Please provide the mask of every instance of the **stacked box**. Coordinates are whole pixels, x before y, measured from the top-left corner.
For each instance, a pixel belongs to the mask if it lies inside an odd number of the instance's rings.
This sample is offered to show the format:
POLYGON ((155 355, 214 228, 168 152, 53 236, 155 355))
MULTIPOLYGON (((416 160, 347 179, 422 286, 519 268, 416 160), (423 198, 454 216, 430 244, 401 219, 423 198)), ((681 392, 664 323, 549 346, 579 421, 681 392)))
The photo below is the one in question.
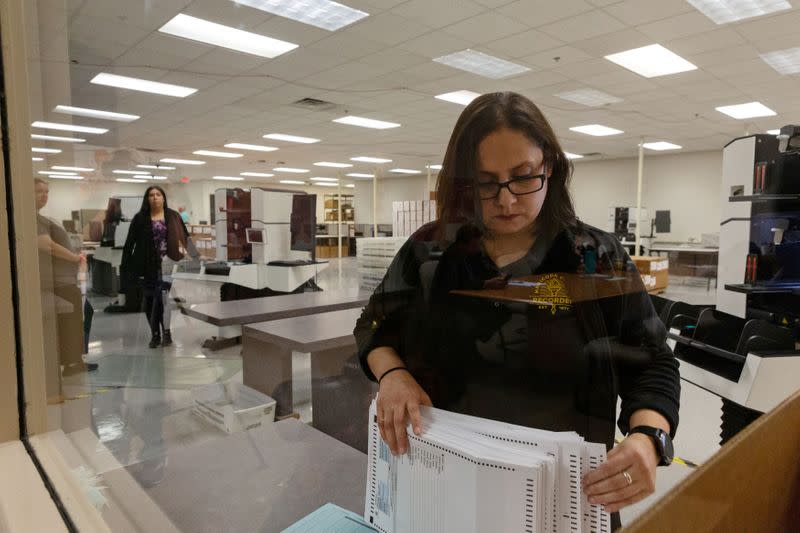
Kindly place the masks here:
POLYGON ((662 290, 668 287, 669 269, 669 263, 668 258, 652 256, 631 256, 631 260, 633 261, 642 277, 644 283, 647 290, 662 290))

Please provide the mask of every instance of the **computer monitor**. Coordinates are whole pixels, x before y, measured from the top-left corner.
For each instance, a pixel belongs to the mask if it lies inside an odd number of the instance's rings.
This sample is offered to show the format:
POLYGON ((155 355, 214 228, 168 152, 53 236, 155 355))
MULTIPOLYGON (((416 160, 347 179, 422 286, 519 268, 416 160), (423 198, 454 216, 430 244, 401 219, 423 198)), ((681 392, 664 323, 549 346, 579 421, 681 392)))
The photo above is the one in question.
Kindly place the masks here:
POLYGON ((671 230, 671 218, 669 210, 657 210, 655 213, 655 229, 656 233, 669 233, 671 230))
POLYGON ((315 256, 316 244, 316 195, 306 194, 294 194, 292 200, 292 207, 290 223, 290 232, 291 236, 290 247, 291 251, 300 251, 311 252, 313 261, 315 256))
POLYGON ((267 244, 266 233, 264 229, 254 228, 246 228, 246 242, 249 244, 258 244, 262 245, 267 244))

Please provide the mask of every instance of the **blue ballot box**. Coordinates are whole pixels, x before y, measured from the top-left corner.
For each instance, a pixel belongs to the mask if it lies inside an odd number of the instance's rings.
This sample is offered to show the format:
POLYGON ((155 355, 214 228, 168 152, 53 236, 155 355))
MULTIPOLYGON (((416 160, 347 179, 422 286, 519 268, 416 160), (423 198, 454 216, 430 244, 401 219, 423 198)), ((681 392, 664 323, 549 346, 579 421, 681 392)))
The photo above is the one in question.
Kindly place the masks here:
POLYGON ((374 533, 378 531, 366 524, 360 515, 344 509, 334 504, 328 503, 283 531, 282 533, 374 533))

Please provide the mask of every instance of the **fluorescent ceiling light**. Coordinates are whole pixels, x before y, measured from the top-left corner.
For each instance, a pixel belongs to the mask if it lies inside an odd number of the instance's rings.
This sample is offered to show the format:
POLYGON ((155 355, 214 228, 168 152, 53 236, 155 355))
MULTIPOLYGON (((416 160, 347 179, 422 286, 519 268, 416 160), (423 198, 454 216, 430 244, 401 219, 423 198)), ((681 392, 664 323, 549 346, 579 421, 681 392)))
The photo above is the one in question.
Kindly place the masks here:
POLYGON ((661 141, 656 142, 643 143, 643 147, 650 150, 660 151, 681 149, 682 146, 667 142, 661 141))
POLYGON ((442 169, 442 165, 440 164, 435 164, 433 165, 426 165, 426 168, 428 168, 432 170, 440 170, 442 169))
POLYGON ((168 179, 164 176, 158 176, 146 174, 138 174, 133 176, 137 179, 154 180, 164 180, 168 179))
POLYGON ((336 182, 340 181, 336 178, 324 177, 313 177, 312 176, 311 181, 326 182, 336 182))
POLYGON ((31 137, 33 139, 54 141, 61 142, 82 143, 87 141, 85 139, 69 137, 65 137, 46 135, 36 134, 32 134, 31 137))
POLYGON ((183 14, 178 14, 158 30, 160 32, 233 50, 258 56, 272 59, 297 48, 299 45, 231 27, 183 14))
POLYGON ((355 188, 355 184, 349 184, 345 185, 345 187, 350 188, 355 188))
POLYGON ((273 171, 279 172, 292 173, 308 173, 309 171, 308 169, 304 169, 287 167, 275 167, 277 168, 273 168, 273 171))
POLYGON ((716 110, 733 118, 738 119, 744 119, 769 116, 774 116, 778 113, 758 102, 749 102, 749 103, 727 106, 717 107, 716 110))
POLYGON ((92 172, 96 169, 86 167, 82 167, 60 166, 56 166, 58 165, 50 167, 53 168, 51 169, 58 170, 74 171, 81 172, 92 172))
POLYGON ((565 100, 591 107, 597 107, 609 104, 622 102, 622 99, 595 89, 584 88, 575 90, 562 92, 554 95, 565 100))
POLYGON ((765 133, 772 135, 776 135, 776 136, 780 133, 780 129, 771 129, 773 130, 769 130, 765 133))
POLYGON ((791 9, 790 2, 783 0, 686 0, 693 6, 717 24, 723 24, 785 10, 791 9))
POLYGON ((249 6, 276 15, 331 31, 336 31, 370 15, 367 13, 330 0, 234 0, 236 3, 249 6))
POLYGON ((605 56, 606 59, 644 77, 650 78, 695 70, 698 67, 666 48, 658 44, 651 45, 605 56))
POLYGON ((43 161, 44 159, 40 157, 32 157, 32 161, 36 162, 43 161))
POLYGON ((241 176, 256 177, 272 177, 275 175, 270 173, 250 172, 241 172, 240 174, 241 176))
POLYGON ((392 159, 387 159, 371 157, 362 156, 354 157, 349 160, 353 161, 372 163, 385 163, 392 162, 392 159))
POLYGON ((128 178, 116 178, 117 183, 118 182, 131 183, 146 183, 147 181, 146 179, 128 178))
POLYGON ((481 94, 472 91, 464 90, 459 90, 457 91, 436 95, 435 98, 438 99, 466 106, 481 94))
POLYGON ((91 80, 91 83, 119 88, 157 94, 178 97, 185 97, 197 92, 197 89, 193 88, 130 77, 122 76, 106 73, 100 73, 91 80))
POLYGON ((79 107, 61 105, 57 105, 52 111, 59 113, 92 118, 104 119, 123 122, 133 122, 141 117, 137 115, 120 113, 79 107))
POLYGON ((51 179, 55 179, 74 180, 82 180, 85 178, 81 176, 68 176, 56 175, 52 175, 47 178, 51 179))
POLYGON ((530 68, 504 60, 500 58, 468 49, 438 57, 432 61, 492 79, 501 79, 520 74, 531 70, 530 68))
POLYGON ((207 163, 205 161, 195 160, 191 160, 171 158, 164 158, 160 160, 161 162, 178 164, 189 165, 203 165, 207 163))
POLYGON ((242 181, 245 179, 241 177, 231 176, 213 176, 212 178, 213 180, 226 181, 242 181))
POLYGON ((594 136, 606 136, 615 135, 619 134, 624 133, 623 131, 597 124, 593 124, 591 125, 586 125, 569 128, 572 131, 594 136))
POLYGON ((242 143, 228 143, 223 146, 227 148, 247 150, 265 152, 269 152, 278 150, 278 148, 270 146, 262 145, 258 145, 242 143))
POLYGON ((143 174, 142 173, 141 171, 123 170, 112 170, 112 173, 117 174, 139 175, 143 174))
POLYGON ((280 183, 284 184, 299 185, 305 185, 305 182, 303 181, 291 180, 280 180, 280 183))
POLYGON ((570 159, 579 159, 584 157, 583 155, 579 154, 572 153, 568 152, 565 151, 564 153, 567 158, 570 159))
POLYGON ((78 126, 70 124, 57 123, 41 121, 36 121, 32 123, 32 127, 42 128, 46 129, 77 132, 95 134, 102 134, 108 132, 109 129, 83 126, 78 126))
POLYGON ((316 166, 335 168, 349 168, 354 166, 352 164, 331 162, 324 161, 316 162, 313 164, 316 166))
POLYGON ((74 172, 49 171, 38 171, 39 174, 46 175, 50 175, 71 176, 75 176, 78 174, 74 172))
POLYGON ((389 172, 401 174, 421 174, 421 171, 417 170, 408 169, 400 168, 396 168, 394 169, 390 169, 389 172))
POLYGON ((44 148, 38 147, 32 147, 32 152, 37 153, 44 153, 55 154, 60 153, 63 151, 59 149, 44 148))
POLYGON ((375 178, 374 174, 364 173, 348 173, 347 175, 348 177, 363 178, 375 178))
POLYGON ((337 123, 368 128, 375 129, 389 129, 398 127, 402 124, 354 116, 350 115, 332 120, 337 123))
POLYGON ((320 139, 277 133, 267 134, 262 136, 267 139, 309 144, 320 142, 320 139))
POLYGON ((763 54, 759 56, 771 67, 781 74, 795 74, 800 73, 800 47, 787 49, 770 52, 763 54))
POLYGON ((313 184, 314 186, 331 187, 337 187, 340 185, 337 183, 321 182, 317 182, 313 184))
POLYGON ((192 153, 196 155, 215 157, 226 158, 238 158, 243 157, 243 154, 230 152, 226 152, 207 150, 197 150, 192 153))
POLYGON ((174 170, 177 168, 176 167, 160 165, 153 165, 141 164, 136 166, 138 167, 136 168, 152 169, 165 170, 174 170))

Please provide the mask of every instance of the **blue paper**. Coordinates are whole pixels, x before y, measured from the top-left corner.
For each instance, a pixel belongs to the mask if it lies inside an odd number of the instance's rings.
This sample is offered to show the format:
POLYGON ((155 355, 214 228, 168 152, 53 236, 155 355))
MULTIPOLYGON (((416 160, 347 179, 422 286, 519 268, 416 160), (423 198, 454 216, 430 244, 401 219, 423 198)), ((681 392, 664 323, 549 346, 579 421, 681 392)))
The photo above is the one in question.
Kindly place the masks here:
POLYGON ((375 533, 375 529, 366 524, 361 516, 357 514, 330 503, 328 503, 283 531, 282 533, 375 533))

